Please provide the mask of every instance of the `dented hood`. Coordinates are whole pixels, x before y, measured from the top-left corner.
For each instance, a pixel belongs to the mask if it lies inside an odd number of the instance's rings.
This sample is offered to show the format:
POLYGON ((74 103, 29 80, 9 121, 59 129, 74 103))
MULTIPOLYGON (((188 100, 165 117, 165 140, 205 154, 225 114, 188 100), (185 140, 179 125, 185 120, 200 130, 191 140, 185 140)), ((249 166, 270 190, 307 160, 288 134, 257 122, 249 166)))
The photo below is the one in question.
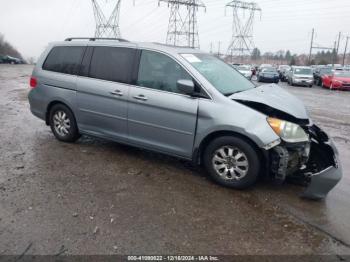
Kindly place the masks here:
POLYGON ((230 98, 234 100, 241 101, 246 101, 260 103, 276 109, 288 114, 296 118, 301 119, 309 119, 309 115, 302 101, 296 97, 275 84, 271 84, 267 85, 264 85, 245 91, 231 95, 230 98))

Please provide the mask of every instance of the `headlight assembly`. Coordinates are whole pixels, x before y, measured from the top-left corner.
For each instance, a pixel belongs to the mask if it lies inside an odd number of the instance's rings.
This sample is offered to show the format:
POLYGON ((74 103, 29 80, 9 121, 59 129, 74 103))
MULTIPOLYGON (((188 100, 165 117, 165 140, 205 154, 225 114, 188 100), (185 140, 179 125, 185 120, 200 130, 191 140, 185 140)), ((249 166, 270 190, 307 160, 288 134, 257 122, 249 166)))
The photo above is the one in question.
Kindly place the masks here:
POLYGON ((287 121, 281 120, 276 118, 268 117, 267 120, 269 124, 276 134, 281 137, 281 139, 285 141, 290 143, 305 142, 309 140, 308 136, 302 128, 298 125, 287 121))

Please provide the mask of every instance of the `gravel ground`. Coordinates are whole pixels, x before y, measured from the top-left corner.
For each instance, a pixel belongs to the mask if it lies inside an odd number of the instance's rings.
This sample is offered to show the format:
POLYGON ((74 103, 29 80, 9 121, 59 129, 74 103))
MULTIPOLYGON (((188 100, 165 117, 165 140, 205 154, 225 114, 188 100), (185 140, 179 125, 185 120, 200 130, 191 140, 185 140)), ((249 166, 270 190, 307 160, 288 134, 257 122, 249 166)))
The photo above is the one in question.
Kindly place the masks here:
POLYGON ((326 130, 333 137, 340 152, 344 170, 344 177, 340 184, 330 193, 326 200, 317 202, 304 200, 298 197, 303 188, 292 185, 279 186, 264 182, 258 183, 253 189, 246 191, 237 191, 220 187, 208 180, 199 168, 194 168, 185 161, 95 138, 83 137, 75 144, 59 143, 45 124, 30 113, 27 99, 28 81, 32 67, 25 65, 0 65, 0 250, 0 254, 211 254, 251 255, 258 254, 322 254, 341 255, 350 254, 350 206, 349 197, 350 149, 349 145, 350 123, 350 92, 334 92, 319 88, 289 87, 283 83, 281 85, 304 101, 316 123, 326 130))

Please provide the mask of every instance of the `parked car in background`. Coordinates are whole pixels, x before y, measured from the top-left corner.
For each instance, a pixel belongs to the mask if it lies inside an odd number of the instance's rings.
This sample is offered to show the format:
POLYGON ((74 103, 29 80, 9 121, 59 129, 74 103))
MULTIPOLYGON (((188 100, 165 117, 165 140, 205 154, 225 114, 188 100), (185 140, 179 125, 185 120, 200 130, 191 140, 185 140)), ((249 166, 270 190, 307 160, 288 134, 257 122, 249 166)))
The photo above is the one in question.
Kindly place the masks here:
POLYGON ((262 69, 258 72, 257 79, 258 82, 264 82, 275 83, 279 83, 279 75, 276 69, 277 68, 271 67, 267 67, 262 69))
POLYGON ((289 69, 290 70, 291 67, 288 65, 281 65, 277 68, 279 69, 277 70, 279 74, 280 79, 282 82, 287 81, 286 77, 286 73, 289 69))
POLYGON ((342 90, 350 90, 350 71, 344 71, 346 70, 341 71, 339 70, 335 70, 335 71, 328 75, 324 75, 322 78, 322 87, 331 89, 342 90))
POLYGON ((251 80, 252 78, 252 69, 250 65, 240 65, 242 66, 238 66, 236 69, 243 75, 248 79, 251 80))
POLYGON ((313 85, 313 81, 314 81, 311 67, 293 66, 291 70, 289 71, 288 80, 288 84, 294 86, 292 85, 296 85, 307 86, 311 88, 313 85))
POLYGON ((340 64, 327 64, 327 67, 331 67, 335 69, 336 68, 342 68, 342 65, 340 64))
POLYGON ((2 60, 2 63, 11 64, 21 64, 24 62, 21 59, 13 57, 6 55, 7 56, 3 56, 1 60, 2 60))
POLYGON ((254 184, 260 176, 268 175, 282 183, 289 176, 297 177, 307 188, 302 196, 317 199, 324 198, 343 176, 337 150, 328 135, 312 122, 305 107, 301 101, 278 86, 268 85, 257 86, 248 80, 230 66, 214 56, 194 49, 172 47, 160 44, 91 39, 87 41, 68 39, 66 41, 50 44, 37 62, 30 79, 30 91, 28 96, 31 112, 49 126, 58 140, 64 142, 74 142, 83 134, 99 137, 182 158, 203 166, 213 180, 226 187, 244 189, 254 184))
POLYGON ((313 75, 314 75, 314 84, 318 86, 321 86, 322 84, 322 77, 325 75, 330 75, 334 72, 333 71, 331 67, 320 67, 322 68, 317 68, 313 75))

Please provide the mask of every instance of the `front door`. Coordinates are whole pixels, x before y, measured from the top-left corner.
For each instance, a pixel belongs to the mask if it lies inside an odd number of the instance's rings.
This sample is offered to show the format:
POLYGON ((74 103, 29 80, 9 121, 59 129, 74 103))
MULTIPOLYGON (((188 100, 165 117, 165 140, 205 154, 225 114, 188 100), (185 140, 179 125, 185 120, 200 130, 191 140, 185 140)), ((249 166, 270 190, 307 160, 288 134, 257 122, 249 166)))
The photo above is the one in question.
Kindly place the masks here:
POLYGON ((191 158, 192 154, 197 119, 198 99, 180 93, 177 87, 177 81, 181 79, 192 79, 190 75, 174 60, 168 56, 157 52, 149 51, 142 51, 137 82, 135 87, 130 88, 129 96, 128 115, 128 130, 130 142, 141 145, 148 148, 184 157, 191 158))

